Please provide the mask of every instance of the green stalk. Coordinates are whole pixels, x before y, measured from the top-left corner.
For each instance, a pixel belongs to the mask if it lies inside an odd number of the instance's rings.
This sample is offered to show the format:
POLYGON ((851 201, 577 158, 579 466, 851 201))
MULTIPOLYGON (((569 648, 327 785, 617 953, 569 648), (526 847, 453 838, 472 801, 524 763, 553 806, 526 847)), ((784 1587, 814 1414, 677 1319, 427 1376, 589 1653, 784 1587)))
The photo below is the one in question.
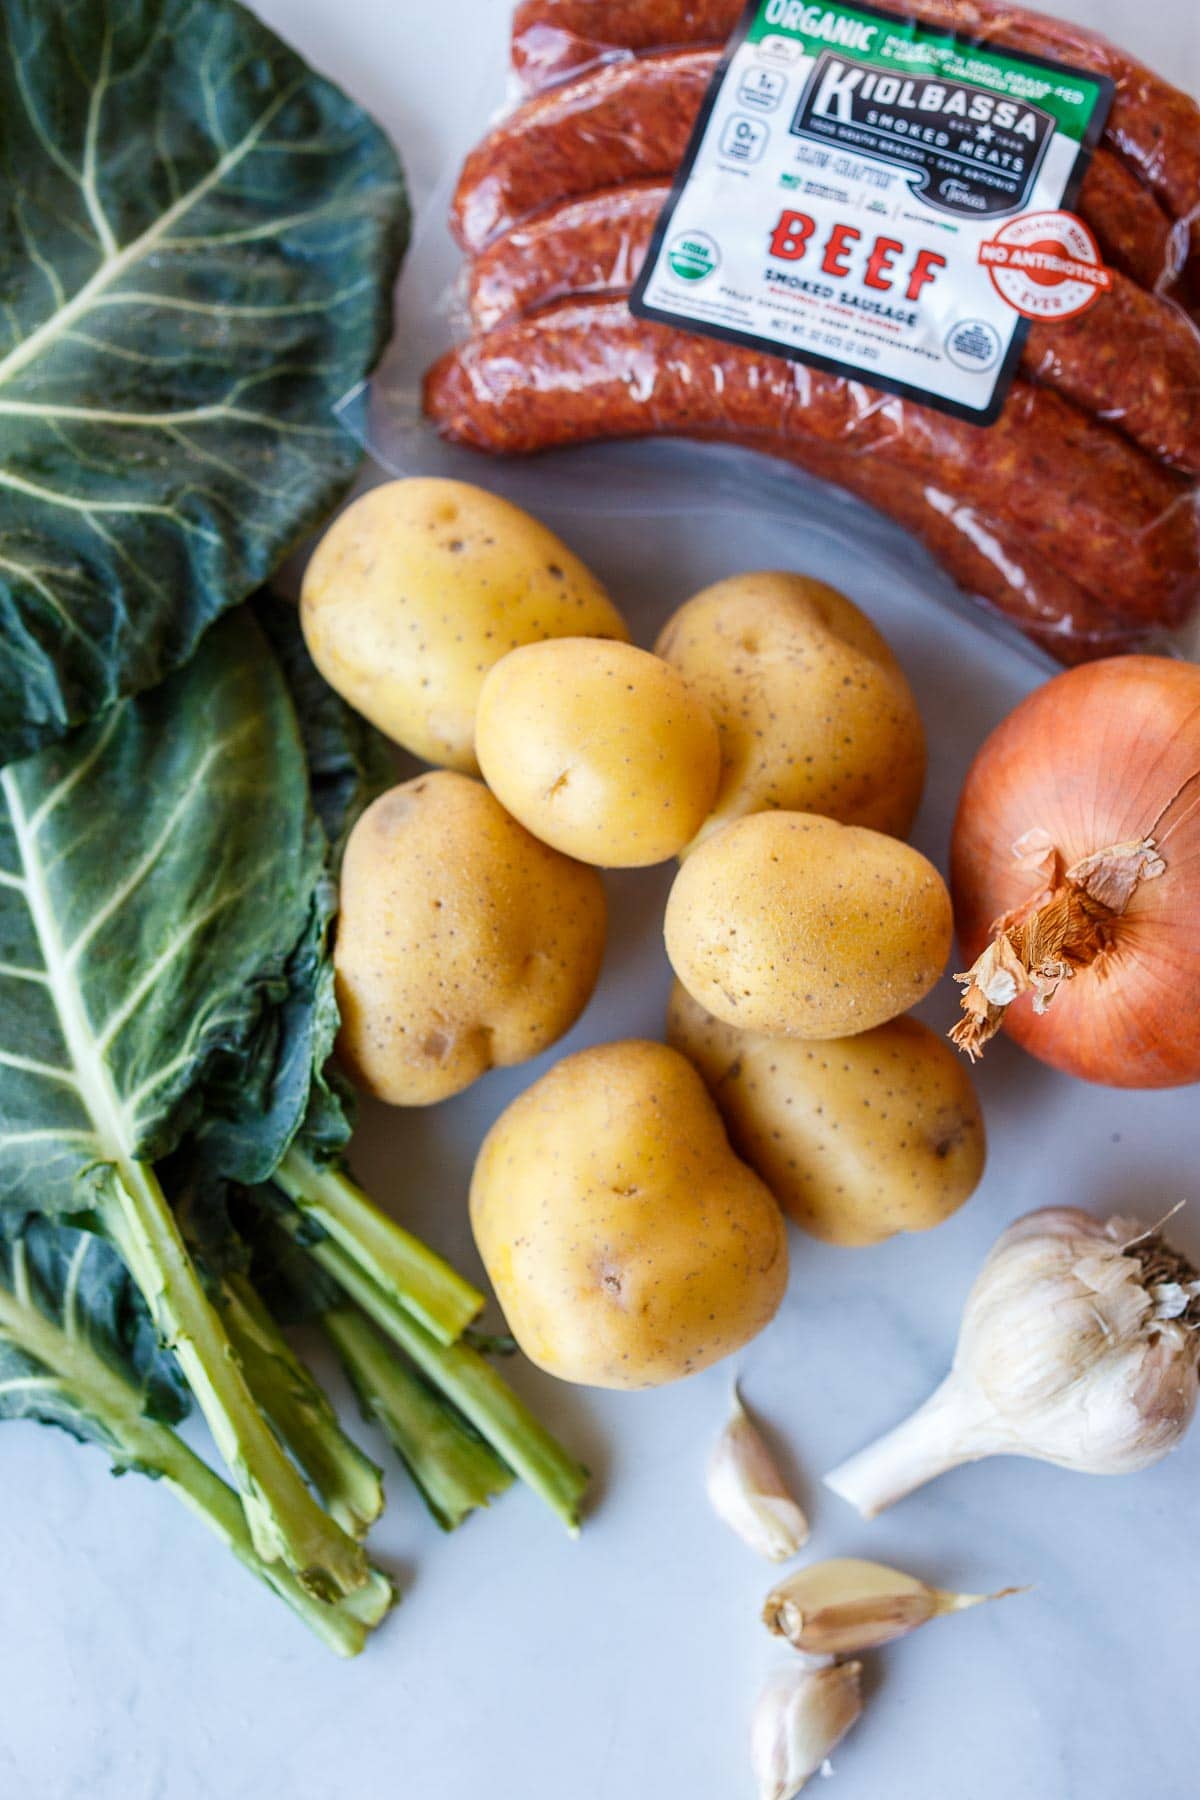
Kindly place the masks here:
POLYGON ((351 1257, 365 1275, 397 1305, 413 1315, 439 1341, 450 1345, 482 1310, 486 1298, 446 1262, 389 1217, 338 1166, 317 1164, 294 1146, 287 1153, 273 1178, 303 1214, 311 1218, 351 1257))
POLYGON ((244 1565, 284 1600, 314 1633, 340 1656, 351 1657, 363 1649, 368 1632, 383 1619, 396 1598, 391 1582, 380 1571, 369 1569, 367 1582, 349 1598, 331 1606, 314 1597, 280 1562, 267 1562, 257 1552, 239 1496, 170 1428, 145 1416, 140 1394, 79 1335, 69 1337, 33 1308, 22 1308, 7 1291, 0 1289, 0 1321, 48 1373, 55 1375, 72 1407, 101 1428, 103 1442, 118 1467, 132 1467, 162 1480, 244 1565))
POLYGON ((307 1477, 333 1519, 350 1535, 360 1539, 384 1509, 382 1472, 342 1429, 334 1408, 309 1370, 294 1352, 248 1278, 235 1270, 222 1278, 218 1298, 222 1316, 254 1398, 273 1425, 280 1439, 307 1477))
POLYGON ((272 1177, 291 1200, 350 1256, 369 1280, 446 1345, 452 1345, 484 1308, 484 1296, 435 1252, 391 1218, 341 1169, 330 1163, 319 1165, 293 1144, 272 1177))
POLYGON ((233 1552, 241 1562, 291 1607, 309 1629, 340 1656, 351 1657, 363 1650, 369 1632, 380 1623, 396 1600, 395 1590, 389 1578, 380 1571, 369 1567, 367 1583, 333 1605, 318 1599, 279 1562, 264 1562, 256 1551, 238 1495, 178 1438, 164 1427, 154 1427, 172 1442, 157 1446, 149 1445, 138 1463, 152 1468, 233 1552))
POLYGON ((487 1505, 512 1484, 512 1473, 488 1445, 475 1435, 431 1388, 395 1355, 363 1313, 352 1305, 328 1312, 320 1322, 338 1354, 359 1399, 365 1417, 377 1423, 405 1465, 435 1520, 447 1532, 458 1527, 473 1510, 487 1505))
POLYGON ((341 1247, 327 1239, 305 1247, 441 1393, 449 1399, 518 1476, 563 1520, 572 1536, 578 1534, 581 1502, 589 1481, 588 1471, 564 1450, 486 1360, 461 1342, 450 1346, 440 1344, 363 1274, 341 1247))
POLYGON ((268 1564, 281 1559, 316 1599, 331 1603, 366 1585, 370 1572, 363 1549, 323 1512, 255 1404, 236 1354, 190 1258, 172 1212, 152 1168, 142 1163, 104 1170, 101 1202, 105 1223, 145 1299, 161 1337, 173 1348, 240 1495, 256 1553, 268 1564))
POLYGON ((509 1333, 492 1333, 472 1327, 467 1329, 462 1335, 461 1341, 480 1354, 506 1358, 516 1355, 518 1348, 515 1338, 509 1333))

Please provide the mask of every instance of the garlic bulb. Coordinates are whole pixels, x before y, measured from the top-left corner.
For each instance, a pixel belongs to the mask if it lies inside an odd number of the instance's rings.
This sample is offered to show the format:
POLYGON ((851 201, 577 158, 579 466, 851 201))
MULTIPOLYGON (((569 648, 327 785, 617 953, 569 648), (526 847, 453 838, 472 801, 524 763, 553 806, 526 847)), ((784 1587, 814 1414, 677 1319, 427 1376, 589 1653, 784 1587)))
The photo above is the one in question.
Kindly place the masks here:
POLYGON ((751 1754, 753 1769, 759 1784, 759 1800, 790 1800, 820 1768, 861 1714, 861 1663, 848 1662, 815 1669, 798 1664, 776 1672, 768 1680, 757 1703, 751 1726, 751 1754))
POLYGON ((996 1454, 1026 1455, 1084 1472, 1114 1474, 1145 1468, 1177 1446, 1196 1407, 1200 1348, 1200 1278, 1157 1232, 1129 1219, 1099 1220, 1077 1209, 1048 1209, 1022 1218, 1002 1235, 986 1261, 967 1302, 952 1372, 924 1406, 897 1429, 825 1477, 827 1484, 869 1518, 939 1474, 960 1464, 996 1454))
POLYGON ((772 1561, 783 1561, 796 1553, 809 1537, 808 1519, 790 1494, 765 1442, 746 1413, 735 1386, 731 1415, 712 1451, 707 1470, 707 1492, 715 1512, 752 1549, 772 1561))
POLYGON ((934 1588, 916 1578, 876 1563, 852 1559, 835 1559, 807 1566, 777 1585, 764 1602, 763 1619, 772 1633, 786 1638, 796 1649, 815 1655, 840 1655, 874 1648, 907 1634, 937 1616, 967 1609, 1018 1591, 1010 1588, 992 1595, 951 1593, 934 1588))

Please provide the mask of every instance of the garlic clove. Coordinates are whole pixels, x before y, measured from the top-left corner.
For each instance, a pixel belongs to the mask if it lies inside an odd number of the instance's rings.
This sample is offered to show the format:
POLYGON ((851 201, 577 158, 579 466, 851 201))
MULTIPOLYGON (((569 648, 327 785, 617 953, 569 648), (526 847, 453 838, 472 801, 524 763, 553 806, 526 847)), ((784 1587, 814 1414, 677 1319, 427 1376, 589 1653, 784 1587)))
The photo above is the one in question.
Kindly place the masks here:
POLYGON ((790 1800, 820 1768, 862 1713, 861 1663, 849 1662, 814 1668, 793 1665, 770 1676, 756 1704, 751 1727, 751 1760, 759 1786, 759 1800, 790 1800))
POLYGON ((775 1587, 764 1602, 763 1619, 774 1635, 785 1637, 796 1649, 819 1655, 838 1655, 865 1650, 895 1640, 940 1615, 963 1610, 1022 1590, 1009 1588, 995 1594, 955 1594, 931 1587, 917 1578, 877 1563, 851 1559, 833 1559, 804 1568, 775 1587))
POLYGON ((804 1513, 791 1495, 767 1446, 743 1407, 735 1386, 730 1417, 712 1451, 707 1468, 707 1494, 716 1513, 750 1548, 772 1561, 783 1561, 795 1554, 809 1538, 809 1525, 804 1513))

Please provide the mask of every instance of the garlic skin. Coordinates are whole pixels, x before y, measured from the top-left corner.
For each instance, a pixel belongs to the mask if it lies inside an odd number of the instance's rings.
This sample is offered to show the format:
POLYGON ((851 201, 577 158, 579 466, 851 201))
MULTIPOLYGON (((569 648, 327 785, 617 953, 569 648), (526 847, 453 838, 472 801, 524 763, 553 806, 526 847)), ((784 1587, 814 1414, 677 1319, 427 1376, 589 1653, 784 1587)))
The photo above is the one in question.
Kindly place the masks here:
POLYGON ((756 1704, 751 1727, 751 1758, 760 1800, 791 1800, 820 1768, 862 1713, 861 1663, 850 1661, 816 1669, 797 1664, 775 1672, 767 1681, 756 1704))
POLYGON ((801 1508, 790 1495, 771 1453, 744 1409, 735 1386, 730 1416, 712 1451, 707 1468, 706 1489, 715 1513, 753 1550, 771 1561, 783 1561, 796 1554, 809 1537, 809 1524, 801 1508))
POLYGON ((771 1633, 785 1638, 795 1649, 814 1655, 843 1655, 878 1647, 910 1633, 938 1616, 967 1609, 1020 1591, 1012 1588, 993 1594, 957 1594, 934 1588, 917 1578, 880 1564, 854 1559, 836 1559, 809 1565, 781 1582, 769 1593, 763 1607, 763 1619, 771 1633))
POLYGON ((1157 1233, 1134 1220, 1114 1217, 1105 1222, 1076 1209, 1045 1209, 1019 1220, 997 1240, 967 1300, 952 1372, 921 1409, 900 1427, 825 1477, 826 1484, 870 1519, 933 1477, 962 1463, 997 1454, 1023 1455, 1087 1473, 1120 1474, 1150 1466, 1176 1447, 1191 1421, 1197 1402, 1200 1343, 1200 1277, 1157 1233))

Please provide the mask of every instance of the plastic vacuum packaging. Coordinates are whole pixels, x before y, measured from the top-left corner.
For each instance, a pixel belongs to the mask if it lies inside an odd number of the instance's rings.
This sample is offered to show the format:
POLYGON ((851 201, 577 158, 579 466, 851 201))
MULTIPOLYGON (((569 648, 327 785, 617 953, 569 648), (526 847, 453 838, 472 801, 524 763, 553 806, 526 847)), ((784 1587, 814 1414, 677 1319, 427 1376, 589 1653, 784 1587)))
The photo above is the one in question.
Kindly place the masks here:
MULTIPOLYGON (((434 359, 423 384, 423 413, 447 442, 508 459, 616 439, 677 439, 754 451, 777 472, 744 496, 779 509, 793 470, 797 526, 809 525, 824 482, 846 491, 918 539, 958 586, 1064 664, 1137 648, 1189 648, 1200 608, 1200 109, 1182 93, 1089 31, 991 0, 901 0, 884 7, 760 0, 523 0, 513 19, 513 69, 526 94, 469 153, 449 202, 450 231, 468 259, 453 315, 465 338, 434 359)), ((677 506, 681 464, 663 455, 664 508, 677 506)), ((696 511, 709 503, 702 450, 693 454, 696 511)))
MULTIPOLYGON (((1096 32, 1001 0, 907 0, 903 10, 908 17, 952 30, 974 40, 1039 55, 1107 77, 1115 88, 1106 128, 1106 141, 1158 198, 1171 219, 1185 221, 1193 246, 1200 248, 1200 116, 1195 101, 1096 32)), ((674 46, 722 45, 738 26, 745 0, 521 0, 514 15, 511 63, 522 88, 531 93, 603 66, 674 46)))

